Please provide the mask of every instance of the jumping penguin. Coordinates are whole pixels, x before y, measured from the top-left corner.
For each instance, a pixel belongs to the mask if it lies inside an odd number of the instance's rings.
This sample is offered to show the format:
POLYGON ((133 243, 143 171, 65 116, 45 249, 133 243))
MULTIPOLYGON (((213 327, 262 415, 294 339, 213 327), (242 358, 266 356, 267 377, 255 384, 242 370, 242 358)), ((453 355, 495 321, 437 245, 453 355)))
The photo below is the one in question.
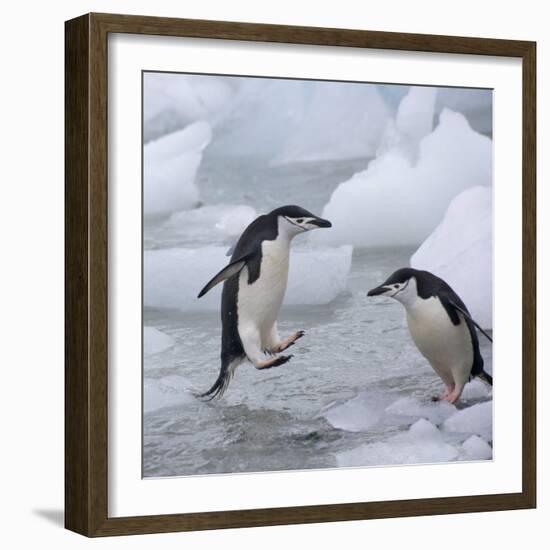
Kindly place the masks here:
POLYGON ((219 375, 212 387, 200 396, 211 399, 224 393, 237 366, 247 358, 258 369, 266 369, 282 365, 291 359, 292 355, 277 355, 288 348, 305 333, 299 330, 281 341, 277 328, 277 319, 286 289, 288 276, 290 243, 295 236, 313 229, 332 227, 331 223, 298 206, 289 205, 278 208, 254 220, 243 232, 232 252, 230 263, 206 284, 199 294, 198 299, 220 282, 224 281, 221 303, 222 337, 221 350, 221 367, 219 375))
POLYGON ((446 282, 429 272, 408 268, 402 268, 395 272, 381 285, 369 291, 367 296, 386 296, 397 300, 405 307, 409 331, 416 346, 445 384, 447 390, 438 398, 453 403, 459 399, 466 383, 473 377, 478 377, 492 386, 492 378, 483 368, 484 363, 480 351, 476 328, 492 342, 491 337, 473 320, 464 303, 446 282))

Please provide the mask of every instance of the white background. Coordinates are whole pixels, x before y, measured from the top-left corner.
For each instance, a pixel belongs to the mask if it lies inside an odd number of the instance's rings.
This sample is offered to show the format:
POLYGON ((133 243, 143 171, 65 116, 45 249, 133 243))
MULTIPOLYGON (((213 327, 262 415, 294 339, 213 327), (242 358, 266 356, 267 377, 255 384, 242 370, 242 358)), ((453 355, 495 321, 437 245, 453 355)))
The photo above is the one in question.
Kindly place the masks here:
MULTIPOLYGON (((539 510, 255 529, 132 537, 90 541, 62 530, 63 482, 63 21, 85 12, 96 11, 401 31, 538 40, 539 69, 538 104, 539 173, 539 366, 548 363, 549 347, 542 342, 548 317, 548 296, 541 284, 548 259, 541 256, 550 223, 541 221, 550 215, 548 196, 541 183, 548 178, 541 154, 550 147, 547 104, 550 100, 546 51, 550 42, 543 2, 525 0, 509 9, 504 2, 463 0, 446 3, 431 1, 376 3, 341 1, 330 6, 293 0, 261 2, 203 0, 192 3, 178 3, 162 0, 125 2, 116 0, 43 3, 23 1, 6 5, 3 12, 0 138, 2 147, 0 216, 2 249, 1 298, 2 372, 0 402, 2 409, 2 450, 0 454, 2 525, 0 540, 10 548, 31 547, 77 548, 94 545, 104 548, 148 548, 154 544, 160 547, 208 548, 215 546, 268 549, 304 545, 330 549, 337 545, 423 548, 427 545, 444 545, 447 549, 471 547, 515 548, 529 544, 539 548, 547 538, 547 517, 550 510, 550 485, 543 469, 539 472, 539 510)), ((541 401, 548 377, 539 369, 539 426, 548 425, 550 408, 541 401)), ((548 434, 539 429, 539 465, 548 460, 548 434)))

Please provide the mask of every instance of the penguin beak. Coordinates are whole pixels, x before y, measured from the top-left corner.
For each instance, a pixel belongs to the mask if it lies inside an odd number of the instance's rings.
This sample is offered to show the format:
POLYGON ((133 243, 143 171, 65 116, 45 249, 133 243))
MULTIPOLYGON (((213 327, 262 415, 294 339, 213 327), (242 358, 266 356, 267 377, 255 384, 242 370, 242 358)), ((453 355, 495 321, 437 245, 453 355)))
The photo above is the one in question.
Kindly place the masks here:
POLYGON ((391 290, 389 287, 382 285, 377 287, 370 290, 367 294, 368 297, 377 296, 382 295, 391 290))
POLYGON ((320 228, 328 228, 332 227, 332 223, 329 221, 325 219, 319 218, 313 218, 309 223, 313 225, 315 225, 320 228))

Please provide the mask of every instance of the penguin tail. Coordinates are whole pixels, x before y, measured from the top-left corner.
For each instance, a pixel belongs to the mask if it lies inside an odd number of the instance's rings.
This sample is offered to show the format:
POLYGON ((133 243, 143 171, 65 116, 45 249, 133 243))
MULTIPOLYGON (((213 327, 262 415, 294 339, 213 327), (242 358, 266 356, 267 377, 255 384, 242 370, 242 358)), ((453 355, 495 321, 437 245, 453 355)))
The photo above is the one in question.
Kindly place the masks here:
POLYGON ((483 381, 492 387, 493 385, 493 379, 491 375, 486 372, 487 371, 482 370, 477 376, 483 381))
POLYGON ((239 365, 242 359, 240 358, 236 358, 228 361, 222 361, 220 372, 216 380, 209 390, 202 393, 196 394, 197 397, 208 401, 212 400, 216 398, 221 398, 225 392, 233 376, 237 366, 239 365))

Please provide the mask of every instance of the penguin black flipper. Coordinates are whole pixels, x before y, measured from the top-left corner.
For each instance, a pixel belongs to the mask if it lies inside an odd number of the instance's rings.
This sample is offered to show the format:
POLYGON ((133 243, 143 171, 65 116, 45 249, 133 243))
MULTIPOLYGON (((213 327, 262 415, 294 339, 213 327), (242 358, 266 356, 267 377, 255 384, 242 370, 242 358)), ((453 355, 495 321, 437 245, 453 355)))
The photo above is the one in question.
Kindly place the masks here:
POLYGON ((200 298, 204 295, 215 286, 220 283, 229 278, 239 273, 243 268, 246 264, 248 260, 250 255, 246 255, 230 263, 211 279, 200 292, 197 297, 200 298))
POLYGON ((484 329, 482 329, 480 325, 474 320, 466 309, 462 308, 457 304, 450 301, 450 305, 462 314, 465 318, 469 319, 478 330, 491 342, 493 342, 492 338, 488 334, 484 329))
POLYGON ((492 377, 484 369, 484 362, 481 355, 476 327, 488 338, 492 341, 488 335, 479 326, 473 319, 465 305, 452 289, 449 287, 439 294, 440 300, 448 315, 454 325, 459 325, 461 321, 459 313, 461 314, 466 324, 470 334, 473 350, 473 362, 471 372, 471 376, 480 378, 492 386, 492 377))

